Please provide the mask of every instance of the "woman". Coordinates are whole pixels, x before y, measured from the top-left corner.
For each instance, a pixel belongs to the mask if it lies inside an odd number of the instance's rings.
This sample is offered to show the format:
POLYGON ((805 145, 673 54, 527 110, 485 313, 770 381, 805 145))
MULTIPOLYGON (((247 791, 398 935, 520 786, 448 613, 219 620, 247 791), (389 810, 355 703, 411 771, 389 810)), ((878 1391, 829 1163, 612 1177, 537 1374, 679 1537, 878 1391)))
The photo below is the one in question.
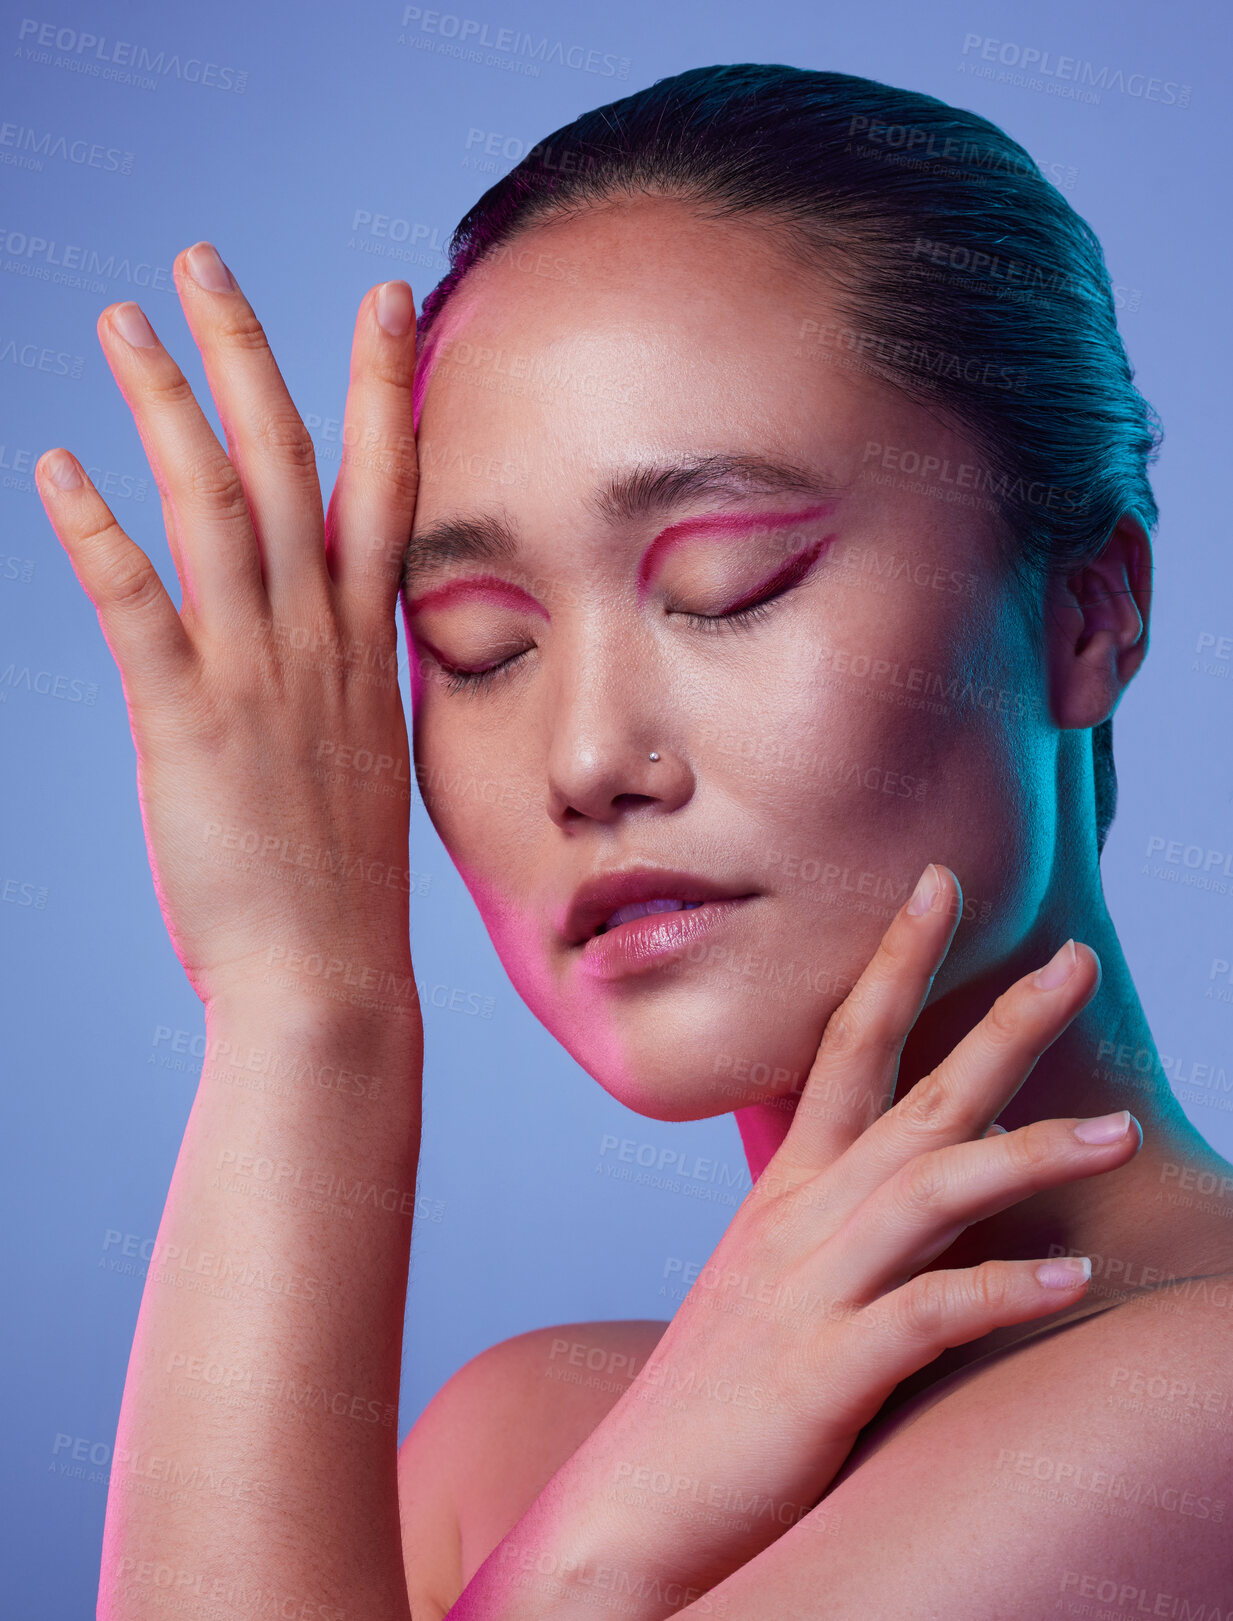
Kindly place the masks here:
POLYGON ((228 439, 226 454, 136 305, 105 311, 99 332, 161 486, 182 609, 62 452, 41 463, 40 489, 125 677, 152 868, 173 941, 207 1013, 207 1051, 134 1341, 108 1513, 100 1614, 145 1615, 180 1599, 306 1615, 536 1617, 589 1613, 976 1617, 1079 1613, 1221 1614, 1233 1598, 1222 1520, 1231 1481, 1221 1399, 1233 1259, 1221 1202, 1186 1195, 1231 1173, 1173 1102, 1100 888, 1099 854, 1115 805, 1110 716, 1147 650, 1155 425, 1131 381, 1098 243, 1018 146, 984 120, 930 98, 838 74, 747 64, 682 73, 559 130, 475 205, 418 323, 404 282, 370 292, 358 317, 340 478, 322 522, 311 446, 244 294, 207 243, 177 259, 177 284, 228 439), (409 781, 391 610, 399 589, 410 643, 416 770, 425 804, 525 1002, 612 1096, 660 1120, 736 1113, 755 1186, 669 1322, 558 1325, 493 1347, 448 1381, 397 1453, 380 1413, 395 1401, 418 1139, 422 1033, 407 943, 406 794, 371 791, 409 781), (615 1377, 587 1385, 560 1376, 596 1355, 615 1377), (378 1086, 331 1085, 344 1066, 378 1086))

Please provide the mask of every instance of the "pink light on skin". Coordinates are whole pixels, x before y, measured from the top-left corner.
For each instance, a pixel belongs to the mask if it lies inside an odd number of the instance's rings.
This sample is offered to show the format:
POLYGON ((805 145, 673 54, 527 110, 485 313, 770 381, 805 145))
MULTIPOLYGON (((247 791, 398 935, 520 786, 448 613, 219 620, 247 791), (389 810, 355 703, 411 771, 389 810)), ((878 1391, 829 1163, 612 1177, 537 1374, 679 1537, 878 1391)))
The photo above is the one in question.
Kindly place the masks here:
MULTIPOLYGON (((623 926, 620 942, 609 935, 606 948, 591 948, 591 961, 575 964, 587 997, 602 997, 608 986, 627 986, 644 975, 653 981, 653 970, 682 956, 682 940, 726 921, 728 908, 698 908, 688 913, 655 914, 623 926)), ((638 563, 637 582, 641 602, 672 547, 692 538, 751 537, 807 524, 830 516, 840 504, 836 497, 793 512, 716 512, 691 517, 662 530, 650 542, 638 563)), ((416 599, 413 608, 455 600, 471 590, 544 611, 535 600, 496 575, 474 575, 428 591, 416 599)), ((540 915, 532 913, 518 933, 502 944, 502 955, 518 982, 533 982, 544 970, 540 915)), ((459 871, 484 912, 494 914, 502 910, 502 898, 485 885, 478 872, 460 863, 459 871)), ((828 532, 803 548, 781 573, 803 571, 836 536, 828 532)), ((593 1028, 593 1037, 611 1071, 621 1068, 621 1042, 615 1028, 603 1037, 593 1028)))
POLYGON ((535 612, 546 619, 551 618, 545 608, 531 595, 511 582, 491 575, 476 575, 454 580, 424 592, 407 602, 407 613, 414 613, 431 606, 439 608, 448 604, 463 593, 492 597, 510 607, 535 612))
POLYGON ((745 534, 780 529, 830 515, 838 504, 838 499, 831 499, 798 512, 706 514, 683 520, 664 529, 651 542, 641 560, 638 572, 639 605, 643 604, 655 571, 672 547, 687 539, 703 536, 745 534))
MULTIPOLYGON (((670 525, 655 536, 640 559, 637 579, 639 606, 643 605, 654 573, 672 548, 686 539, 706 536, 761 533, 807 522, 830 514, 839 503, 836 498, 797 512, 705 514, 670 525)), ((414 613, 430 607, 442 608, 465 594, 490 597, 512 608, 532 611, 547 619, 551 617, 536 599, 513 583, 492 575, 476 575, 454 580, 430 589, 408 601, 407 612, 414 613)))

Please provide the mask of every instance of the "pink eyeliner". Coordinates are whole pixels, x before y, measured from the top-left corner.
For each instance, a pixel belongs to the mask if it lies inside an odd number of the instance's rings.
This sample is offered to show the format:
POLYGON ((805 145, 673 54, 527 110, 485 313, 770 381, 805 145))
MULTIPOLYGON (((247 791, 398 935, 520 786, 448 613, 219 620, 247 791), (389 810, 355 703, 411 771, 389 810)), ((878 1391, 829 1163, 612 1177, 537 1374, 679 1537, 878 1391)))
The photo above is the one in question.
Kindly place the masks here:
POLYGON ((452 581, 431 589, 408 601, 407 611, 413 613, 429 606, 441 607, 462 593, 476 594, 495 598, 513 608, 538 612, 545 620, 549 617, 545 609, 531 595, 512 583, 493 576, 477 575, 452 581))
POLYGON ((673 546, 681 541, 702 534, 748 534, 791 526, 831 514, 839 503, 836 498, 803 510, 794 512, 706 514, 683 520, 662 530, 649 545, 640 563, 638 573, 638 588, 640 605, 644 599, 655 568, 673 546))
MULTIPOLYGON (((706 534, 714 535, 753 534, 796 525, 831 514, 839 503, 836 497, 797 512, 773 512, 758 514, 746 512, 704 514, 670 525, 656 535, 643 555, 638 568, 637 583, 640 606, 644 602, 652 576, 672 547, 687 539, 706 534)), ((476 575, 454 580, 428 590, 408 601, 407 610, 412 614, 428 607, 442 607, 464 594, 489 597, 515 609, 532 611, 547 619, 551 617, 536 599, 513 583, 491 575, 476 575)))

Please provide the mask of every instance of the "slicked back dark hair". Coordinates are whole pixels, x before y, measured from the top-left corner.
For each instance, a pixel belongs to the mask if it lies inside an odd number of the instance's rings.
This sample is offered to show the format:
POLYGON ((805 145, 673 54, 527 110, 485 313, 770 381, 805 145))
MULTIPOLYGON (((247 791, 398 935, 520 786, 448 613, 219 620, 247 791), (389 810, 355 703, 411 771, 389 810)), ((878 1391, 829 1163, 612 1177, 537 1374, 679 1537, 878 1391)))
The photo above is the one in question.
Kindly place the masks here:
MULTIPOLYGON (((831 359, 874 373, 950 420, 982 457, 978 486, 994 515, 1000 551, 1038 604, 1045 575, 1070 573, 1096 558, 1121 515, 1131 510, 1151 533, 1159 515, 1146 471, 1160 449, 1160 420, 1138 391, 1117 326, 1112 285, 1097 236, 1020 145, 990 121, 930 96, 850 75, 774 64, 734 64, 691 69, 582 115, 535 146, 467 212, 452 236, 448 272, 424 301, 417 326, 420 343, 467 272, 528 228, 624 198, 665 195, 689 202, 704 218, 765 222, 781 252, 826 274, 844 321, 827 336, 831 359)), ((1103 849, 1118 798, 1110 717, 1092 730, 1097 850, 1103 849)))

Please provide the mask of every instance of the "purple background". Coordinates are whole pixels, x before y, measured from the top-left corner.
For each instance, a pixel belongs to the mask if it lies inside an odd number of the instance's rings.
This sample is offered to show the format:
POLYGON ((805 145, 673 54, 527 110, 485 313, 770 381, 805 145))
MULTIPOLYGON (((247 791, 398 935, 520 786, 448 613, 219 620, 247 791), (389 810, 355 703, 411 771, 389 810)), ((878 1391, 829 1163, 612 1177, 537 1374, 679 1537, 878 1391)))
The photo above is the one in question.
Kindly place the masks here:
MULTIPOLYGON (((1024 144, 1102 238, 1139 384, 1163 416, 1168 439, 1153 479, 1162 511, 1150 657, 1116 716, 1121 805, 1102 861, 1107 895, 1156 1034, 1190 1115, 1219 1151, 1233 1158, 1231 1102, 1233 911, 1230 720, 1233 572, 1218 469, 1228 463, 1229 209, 1220 203, 1230 142, 1228 19, 1216 4, 1021 5, 874 0, 861 6, 627 3, 615 11, 529 0, 435 12, 393 3, 267 8, 227 0, 200 8, 68 5, 0 22, 4 83, 0 128, 0 378, 0 747, 8 778, 0 884, 7 1075, 0 1196, 6 1205, 4 1532, 14 1541, 4 1586, 13 1615, 92 1615, 111 1450, 143 1277, 200 1067, 201 1009, 170 947, 149 877, 122 686, 91 607, 44 516, 31 471, 41 452, 63 442, 82 460, 179 599, 150 468, 96 338, 96 317, 109 302, 136 297, 217 420, 171 281, 174 254, 202 236, 217 243, 262 318, 293 396, 313 431, 324 488, 333 483, 355 305, 375 281, 405 275, 421 301, 445 268, 443 249, 457 219, 529 146, 578 113, 689 67, 751 60, 836 69, 928 92, 988 115, 1024 144)), ((478 1350, 524 1329, 585 1318, 671 1316, 661 1284, 667 1260, 704 1261, 730 1219, 744 1162, 732 1116, 681 1126, 645 1120, 607 1098, 515 998, 463 886, 417 803, 412 812, 413 948, 428 1030, 425 1132, 406 1336, 400 1438, 445 1379, 478 1350), (680 1192, 614 1179, 614 1139, 632 1139, 639 1159, 681 1152, 717 1161, 718 1180, 682 1178, 680 1192)))

